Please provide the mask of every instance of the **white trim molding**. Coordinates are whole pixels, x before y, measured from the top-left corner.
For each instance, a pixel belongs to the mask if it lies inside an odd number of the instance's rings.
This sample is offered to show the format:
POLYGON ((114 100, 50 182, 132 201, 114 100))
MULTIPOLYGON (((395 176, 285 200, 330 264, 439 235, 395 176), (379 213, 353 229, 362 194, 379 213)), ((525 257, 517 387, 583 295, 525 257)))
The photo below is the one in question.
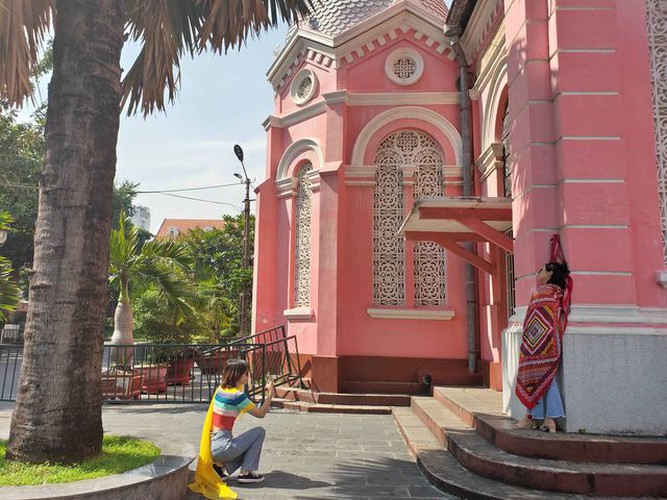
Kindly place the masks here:
POLYGON ((443 320, 447 321, 453 319, 455 315, 455 310, 451 309, 439 310, 407 309, 385 308, 368 308, 367 313, 371 318, 378 319, 400 319, 423 320, 443 320))
POLYGON ((321 145, 318 139, 314 138, 303 138, 290 145, 284 152, 278 164, 276 175, 276 183, 279 188, 281 187, 280 181, 289 178, 288 173, 289 168, 296 158, 305 151, 312 150, 316 153, 317 157, 318 165, 314 165, 314 169, 319 171, 319 169, 324 163, 324 157, 321 145))
POLYGON ((290 321, 309 320, 313 317, 313 311, 310 307, 306 306, 307 307, 299 307, 288 309, 283 311, 283 314, 286 319, 290 321))
POLYGON ((448 120, 438 113, 430 109, 416 106, 404 106, 388 110, 380 114, 371 120, 359 134, 353 149, 351 165, 363 165, 364 155, 370 141, 374 134, 389 123, 403 119, 414 119, 429 123, 439 129, 450 141, 454 150, 455 156, 455 164, 461 164, 462 139, 460 133, 448 120))

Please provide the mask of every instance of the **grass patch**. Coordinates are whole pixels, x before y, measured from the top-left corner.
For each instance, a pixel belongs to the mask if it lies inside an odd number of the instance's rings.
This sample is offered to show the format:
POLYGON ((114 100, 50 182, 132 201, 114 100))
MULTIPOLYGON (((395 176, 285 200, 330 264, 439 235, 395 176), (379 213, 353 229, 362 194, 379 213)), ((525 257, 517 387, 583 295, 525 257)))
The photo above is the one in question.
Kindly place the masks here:
POLYGON ((160 448, 150 442, 133 437, 105 435, 103 439, 103 448, 101 453, 97 456, 76 464, 67 465, 57 464, 33 464, 5 460, 7 441, 0 441, 0 486, 12 486, 37 485, 51 483, 63 483, 106 476, 119 473, 145 465, 154 461, 160 454, 160 448))

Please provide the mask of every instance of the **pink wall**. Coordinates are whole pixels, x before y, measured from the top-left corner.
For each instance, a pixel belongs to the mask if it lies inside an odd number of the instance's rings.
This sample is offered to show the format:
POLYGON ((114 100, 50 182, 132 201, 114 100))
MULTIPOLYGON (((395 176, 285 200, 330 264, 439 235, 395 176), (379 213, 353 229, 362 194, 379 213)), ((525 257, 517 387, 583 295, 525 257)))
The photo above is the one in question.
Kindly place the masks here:
MULTIPOLYGON (((288 333, 297 335, 300 352, 308 354, 390 356, 437 358, 466 358, 466 330, 463 263, 457 256, 447 255, 448 307, 457 313, 452 321, 372 319, 366 311, 372 306, 372 227, 373 191, 371 186, 346 186, 345 172, 351 162, 354 145, 361 132, 374 117, 395 106, 351 106, 341 103, 329 105, 324 113, 285 128, 269 128, 269 178, 259 189, 257 241, 260 246, 255 273, 255 320, 257 325, 266 324, 267 319, 288 325, 288 333), (291 145, 304 138, 317 138, 322 146, 324 165, 312 160, 316 157, 312 150, 306 150, 291 162, 289 175, 307 156, 320 171, 320 181, 313 198, 311 282, 311 306, 314 314, 310 320, 286 320, 281 313, 290 306, 293 282, 293 267, 294 200, 292 196, 278 197, 275 187, 276 171, 284 151, 291 145), (273 257, 262 257, 268 251, 273 257)), ((455 92, 457 73, 455 64, 421 42, 417 42, 410 31, 351 64, 344 63, 337 71, 324 69, 309 61, 303 62, 293 73, 306 66, 314 70, 319 80, 317 95, 309 104, 322 99, 322 94, 343 89, 357 93, 390 92, 455 92), (391 82, 384 73, 385 56, 397 47, 409 47, 420 52, 428 69, 416 84, 406 88, 391 82)), ((373 135, 364 154, 364 164, 371 165, 378 143, 389 134, 402 129, 417 129, 430 135, 441 145, 446 166, 455 164, 454 147, 442 131, 426 120, 402 119, 388 124, 373 135)), ((300 108, 291 101, 288 81, 276 100, 275 116, 282 116, 300 108)), ((435 105, 426 107, 437 112, 458 128, 459 114, 457 105, 435 105)), ((409 195, 404 202, 406 216, 413 204, 409 195)), ((460 188, 447 186, 448 192, 459 192, 460 188)))
POLYGON ((577 283, 576 300, 578 304, 635 304, 641 306, 663 306, 667 296, 655 280, 655 271, 663 267, 659 226, 650 88, 643 2, 639 0, 608 1, 582 0, 537 0, 529 3, 506 2, 507 39, 511 42, 508 67, 510 88, 511 142, 517 157, 513 179, 514 219, 516 235, 517 301, 525 305, 534 282, 534 273, 547 256, 549 233, 558 227, 577 283), (520 89, 532 88, 535 93, 529 97, 520 89))

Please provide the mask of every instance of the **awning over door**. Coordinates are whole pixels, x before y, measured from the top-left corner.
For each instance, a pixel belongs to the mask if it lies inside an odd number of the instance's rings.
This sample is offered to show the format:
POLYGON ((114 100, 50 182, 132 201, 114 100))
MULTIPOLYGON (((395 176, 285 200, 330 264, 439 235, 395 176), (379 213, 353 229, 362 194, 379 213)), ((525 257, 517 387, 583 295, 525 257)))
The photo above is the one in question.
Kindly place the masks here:
POLYGON ((423 197, 417 199, 411 212, 402 225, 398 232, 408 240, 417 241, 433 241, 463 258, 480 269, 491 274, 495 274, 495 265, 481 257, 466 250, 459 242, 487 242, 498 248, 513 254, 513 240, 504 233, 512 228, 511 205, 511 198, 459 197, 423 197))

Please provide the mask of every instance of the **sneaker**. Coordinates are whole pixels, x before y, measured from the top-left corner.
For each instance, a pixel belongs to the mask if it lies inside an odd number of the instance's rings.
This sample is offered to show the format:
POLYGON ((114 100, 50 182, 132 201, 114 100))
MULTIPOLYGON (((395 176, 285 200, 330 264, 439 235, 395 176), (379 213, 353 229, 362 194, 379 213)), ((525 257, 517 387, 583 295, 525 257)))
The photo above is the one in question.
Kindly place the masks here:
POLYGON ((226 482, 228 481, 229 477, 227 473, 225 468, 216 464, 212 464, 213 469, 218 476, 221 481, 226 482))
POLYGON ((248 473, 240 475, 236 478, 238 483, 259 483, 265 480, 264 476, 260 475, 255 472, 248 472, 248 473))

